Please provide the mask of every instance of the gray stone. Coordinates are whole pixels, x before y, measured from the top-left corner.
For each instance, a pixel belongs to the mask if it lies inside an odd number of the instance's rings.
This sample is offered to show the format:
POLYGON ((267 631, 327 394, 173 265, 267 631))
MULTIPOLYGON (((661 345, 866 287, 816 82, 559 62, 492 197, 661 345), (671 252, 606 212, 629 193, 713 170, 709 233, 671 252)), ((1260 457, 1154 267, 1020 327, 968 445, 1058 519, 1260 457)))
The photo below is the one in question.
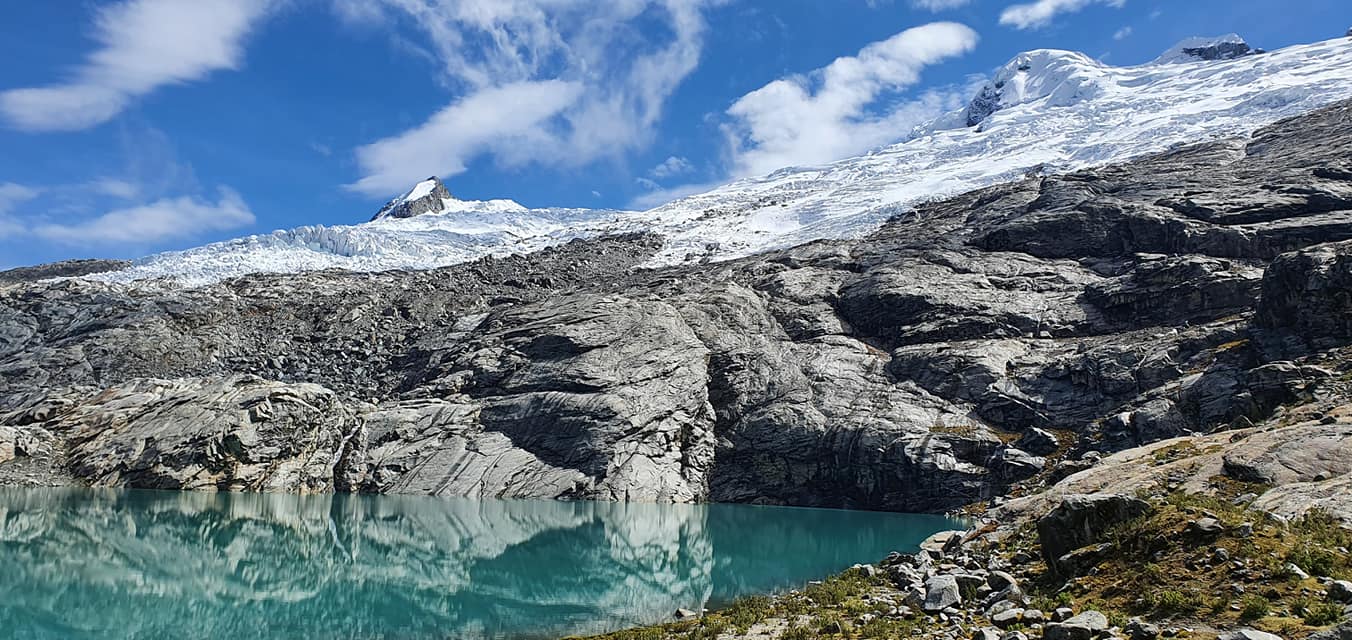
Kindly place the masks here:
POLYGON ((1045 625, 1043 632, 1043 640, 1091 640, 1101 633, 1108 630, 1109 626, 1108 620, 1102 613, 1095 611, 1088 611, 1059 622, 1055 622, 1045 625))
POLYGON ((937 612, 951 606, 962 604, 962 599, 958 582, 952 575, 936 575, 925 581, 925 593, 923 608, 926 612, 937 612))
POLYGON ((1201 536, 1209 537, 1213 537, 1224 532, 1224 526, 1220 521, 1214 518, 1204 517, 1193 521, 1189 522, 1187 529, 1188 533, 1201 536))
POLYGON ((1011 586, 1016 586, 1019 584, 1017 579, 1011 574, 1004 571, 997 570, 991 571, 987 578, 987 582, 992 589, 999 591, 1011 586))
POLYGON ((919 545, 922 550, 937 554, 942 557, 945 554, 950 553, 956 550, 960 547, 965 531, 955 530, 936 532, 923 541, 919 545))
POLYGON ((1001 635, 998 629, 983 627, 976 630, 971 636, 972 640, 1001 640, 1001 635))
POLYGON ((1130 640, 1154 640, 1160 636, 1160 628, 1156 625, 1135 617, 1130 619, 1124 629, 1124 631, 1130 640))
POLYGON ((1335 602, 1346 603, 1352 603, 1352 582, 1344 580, 1334 580, 1327 585, 1327 592, 1329 599, 1335 602))
POLYGON ((1002 629, 1007 628, 1022 621, 1024 610, 1019 608, 1009 608, 993 615, 990 618, 993 624, 1002 629))

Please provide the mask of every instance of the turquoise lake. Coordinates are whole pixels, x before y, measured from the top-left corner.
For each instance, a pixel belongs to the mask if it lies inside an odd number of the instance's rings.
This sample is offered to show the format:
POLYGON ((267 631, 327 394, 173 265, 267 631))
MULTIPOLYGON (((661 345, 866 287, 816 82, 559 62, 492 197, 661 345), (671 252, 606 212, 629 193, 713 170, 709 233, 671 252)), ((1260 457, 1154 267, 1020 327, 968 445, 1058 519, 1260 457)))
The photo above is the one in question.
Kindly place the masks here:
POLYGON ((875 562, 892 550, 911 551, 928 535, 960 524, 938 516, 735 505, 667 505, 335 495, 310 496, 71 489, 0 489, 0 631, 12 639, 155 638, 341 638, 345 639, 540 638, 607 631, 668 620, 677 608, 717 607, 739 596, 795 588, 860 562, 875 562))

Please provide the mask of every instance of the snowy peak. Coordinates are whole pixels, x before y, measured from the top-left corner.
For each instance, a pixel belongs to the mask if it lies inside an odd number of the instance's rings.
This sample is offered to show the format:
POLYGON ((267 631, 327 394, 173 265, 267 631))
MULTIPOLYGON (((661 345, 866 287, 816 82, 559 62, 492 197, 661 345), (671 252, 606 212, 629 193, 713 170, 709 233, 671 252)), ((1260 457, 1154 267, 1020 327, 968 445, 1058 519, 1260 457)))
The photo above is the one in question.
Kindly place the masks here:
POLYGON ((525 207, 514 201, 506 199, 498 199, 483 201, 465 201, 454 198, 446 187, 435 175, 417 184, 407 193, 390 201, 372 218, 371 222, 412 218, 416 216, 453 214, 504 214, 519 213, 527 211, 525 207))
POLYGON ((407 193, 388 202, 372 219, 373 221, 385 218, 408 218, 428 213, 440 213, 446 209, 446 203, 453 199, 449 191, 437 176, 432 176, 417 184, 407 193))
POLYGON ((1066 106, 1091 99, 1101 92, 1100 83, 1105 76, 1104 65, 1082 54, 1068 51, 1043 49, 1022 53, 1001 68, 982 88, 966 109, 966 126, 977 126, 998 110, 1048 97, 1048 106, 1066 106))
POLYGON ((1227 60, 1264 53, 1264 50, 1253 48, 1240 36, 1234 33, 1212 38, 1196 37, 1186 39, 1176 45, 1155 60, 1152 64, 1173 64, 1206 61, 1227 60))

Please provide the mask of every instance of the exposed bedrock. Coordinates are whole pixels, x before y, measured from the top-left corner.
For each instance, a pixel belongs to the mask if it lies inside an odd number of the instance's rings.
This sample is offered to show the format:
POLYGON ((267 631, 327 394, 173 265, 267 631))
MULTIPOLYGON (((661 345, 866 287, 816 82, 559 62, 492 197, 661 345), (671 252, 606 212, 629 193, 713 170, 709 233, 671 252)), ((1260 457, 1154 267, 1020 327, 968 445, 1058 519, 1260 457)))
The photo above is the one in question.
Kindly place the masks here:
POLYGON ((1344 104, 1266 128, 1247 140, 1215 142, 1091 171, 1026 179, 926 204, 859 240, 819 242, 730 262, 654 269, 639 266, 662 247, 660 237, 629 236, 577 241, 545 251, 421 272, 255 275, 190 290, 160 284, 110 285, 79 279, 0 279, 0 483, 83 483, 204 489, 365 492, 691 502, 707 500, 905 510, 943 510, 1093 468, 1099 456, 1171 438, 1253 428, 1299 405, 1333 406, 1348 401, 1345 351, 1352 333, 1352 201, 1352 107, 1344 104))

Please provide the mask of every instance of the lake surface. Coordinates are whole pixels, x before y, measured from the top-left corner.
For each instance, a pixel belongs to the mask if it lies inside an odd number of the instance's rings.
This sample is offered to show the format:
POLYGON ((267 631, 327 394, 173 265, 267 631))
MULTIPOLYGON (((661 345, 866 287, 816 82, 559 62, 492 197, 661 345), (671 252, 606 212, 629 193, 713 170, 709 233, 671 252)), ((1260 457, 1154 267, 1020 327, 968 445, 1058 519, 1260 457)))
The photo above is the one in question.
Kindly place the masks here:
POLYGON ((677 608, 716 607, 742 595, 795 588, 860 562, 874 562, 893 550, 913 550, 928 534, 960 524, 943 517, 736 505, 664 505, 337 495, 309 496, 70 489, 0 489, 0 628, 7 638, 349 638, 353 639, 536 638, 607 631, 667 620, 677 608))

